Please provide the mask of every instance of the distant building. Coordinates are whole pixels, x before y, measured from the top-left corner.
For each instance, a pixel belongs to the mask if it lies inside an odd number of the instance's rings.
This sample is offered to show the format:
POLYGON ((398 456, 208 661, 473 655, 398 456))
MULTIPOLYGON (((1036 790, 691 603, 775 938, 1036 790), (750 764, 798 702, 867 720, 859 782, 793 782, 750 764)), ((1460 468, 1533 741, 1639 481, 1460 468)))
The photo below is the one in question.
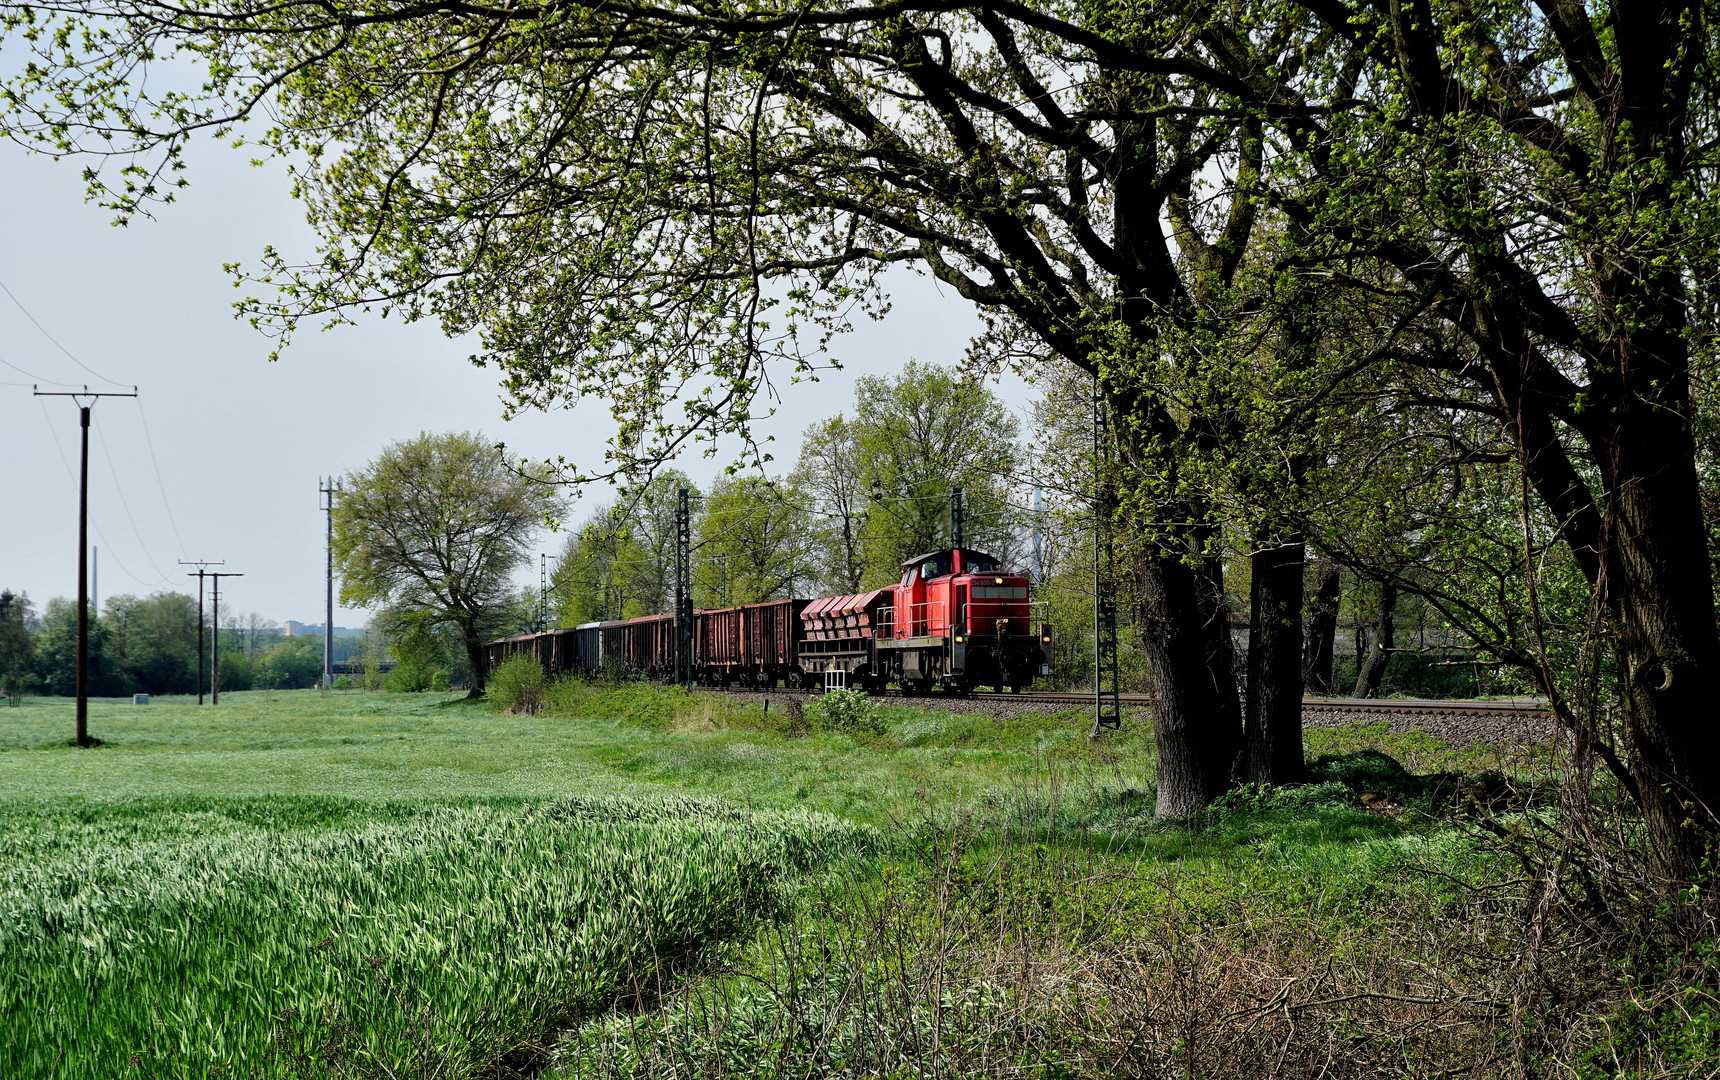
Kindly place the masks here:
MULTIPOLYGON (((324 624, 307 624, 291 620, 287 620, 284 625, 284 634, 289 637, 294 637, 310 635, 321 636, 324 632, 324 624)), ((338 626, 334 627, 334 636, 338 638, 347 637, 361 637, 365 632, 363 628, 354 629, 338 626)))

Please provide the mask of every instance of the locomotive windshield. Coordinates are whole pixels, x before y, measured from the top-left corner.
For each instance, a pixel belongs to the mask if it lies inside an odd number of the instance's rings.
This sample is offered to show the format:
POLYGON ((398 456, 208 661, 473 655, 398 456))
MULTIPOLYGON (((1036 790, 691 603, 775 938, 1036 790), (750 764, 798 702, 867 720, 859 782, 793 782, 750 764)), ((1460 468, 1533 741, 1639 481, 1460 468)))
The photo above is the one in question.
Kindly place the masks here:
POLYGON ((948 554, 930 558, 921 564, 921 575, 924 580, 947 575, 951 572, 951 560, 948 554))
MULTIPOLYGON (((949 575, 955 568, 955 553, 949 549, 916 557, 903 563, 905 571, 901 584, 907 586, 917 575, 922 581, 949 575)), ((971 574, 993 574, 1003 572, 1000 561, 994 556, 963 548, 960 552, 961 572, 971 574)))

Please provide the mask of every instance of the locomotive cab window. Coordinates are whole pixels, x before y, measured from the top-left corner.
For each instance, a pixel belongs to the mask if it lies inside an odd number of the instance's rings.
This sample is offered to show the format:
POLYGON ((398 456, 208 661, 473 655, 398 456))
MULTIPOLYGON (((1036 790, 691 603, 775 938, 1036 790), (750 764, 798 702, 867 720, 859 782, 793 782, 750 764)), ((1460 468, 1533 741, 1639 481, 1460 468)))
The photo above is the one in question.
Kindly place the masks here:
POLYGON ((940 556, 921 563, 921 575, 923 579, 930 579, 950 574, 950 558, 946 556, 940 556))
POLYGON ((997 568, 992 562, 981 559, 969 558, 964 561, 964 570, 969 573, 990 573, 995 572, 997 568))

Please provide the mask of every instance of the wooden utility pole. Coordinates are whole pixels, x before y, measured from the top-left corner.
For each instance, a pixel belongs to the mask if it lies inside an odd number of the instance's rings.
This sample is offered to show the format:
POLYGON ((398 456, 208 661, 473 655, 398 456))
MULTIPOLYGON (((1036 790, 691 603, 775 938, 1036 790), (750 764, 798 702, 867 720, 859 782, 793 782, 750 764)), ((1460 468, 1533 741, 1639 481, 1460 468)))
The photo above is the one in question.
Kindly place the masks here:
POLYGON ((193 574, 188 572, 187 576, 196 576, 199 581, 198 604, 198 668, 197 681, 198 705, 203 704, 205 643, 204 630, 204 579, 206 575, 205 567, 223 565, 225 561, 194 561, 180 560, 178 564, 195 566, 199 569, 193 574))
POLYGON ((88 568, 88 445, 91 411, 96 399, 103 397, 137 397, 136 386, 131 393, 91 392, 86 388, 75 392, 44 392, 32 386, 34 396, 62 396, 74 398, 80 410, 81 444, 79 508, 78 605, 75 744, 86 748, 92 744, 87 731, 88 697, 88 616, 90 603, 88 568), (90 404, 84 404, 81 398, 90 398, 90 404))
POLYGON ((219 696, 219 581, 222 577, 245 576, 241 573, 227 573, 210 571, 208 575, 213 581, 212 588, 212 613, 211 622, 213 638, 211 652, 210 705, 218 704, 219 696))

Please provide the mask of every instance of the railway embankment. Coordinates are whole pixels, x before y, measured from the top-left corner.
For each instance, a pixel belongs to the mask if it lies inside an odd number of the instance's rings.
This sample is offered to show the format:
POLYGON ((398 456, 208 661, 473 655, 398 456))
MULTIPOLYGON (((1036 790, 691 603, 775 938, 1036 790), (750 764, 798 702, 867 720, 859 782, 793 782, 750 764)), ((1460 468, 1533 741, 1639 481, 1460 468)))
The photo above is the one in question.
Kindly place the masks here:
MULTIPOLYGON (((1384 724, 1383 734, 1424 733, 1460 748, 1480 744, 1505 747, 1543 745, 1555 739, 1559 729, 1551 714, 1534 701, 1442 701, 1399 699, 1311 699, 1303 708, 1304 727, 1323 729, 1362 724, 1384 724)), ((888 695, 883 702, 886 706, 909 706, 985 716, 1001 720, 1071 711, 1088 706, 1076 694, 980 694, 969 698, 935 694, 915 696, 888 695)), ((790 707, 794 701, 804 705, 818 694, 794 690, 755 691, 737 690, 706 690, 738 703, 768 704, 772 710, 790 707)), ((1125 722, 1150 723, 1150 706, 1137 697, 1123 701, 1125 722)))
POLYGON ((1479 744, 1498 746, 1531 746, 1549 743, 1557 737, 1559 729, 1551 712, 1528 708, 1482 712, 1440 708, 1436 702, 1426 709, 1381 708, 1368 701, 1357 701, 1353 708, 1303 708, 1304 728, 1335 728, 1361 724, 1385 724, 1385 734, 1416 732, 1425 733, 1459 748, 1479 744))

